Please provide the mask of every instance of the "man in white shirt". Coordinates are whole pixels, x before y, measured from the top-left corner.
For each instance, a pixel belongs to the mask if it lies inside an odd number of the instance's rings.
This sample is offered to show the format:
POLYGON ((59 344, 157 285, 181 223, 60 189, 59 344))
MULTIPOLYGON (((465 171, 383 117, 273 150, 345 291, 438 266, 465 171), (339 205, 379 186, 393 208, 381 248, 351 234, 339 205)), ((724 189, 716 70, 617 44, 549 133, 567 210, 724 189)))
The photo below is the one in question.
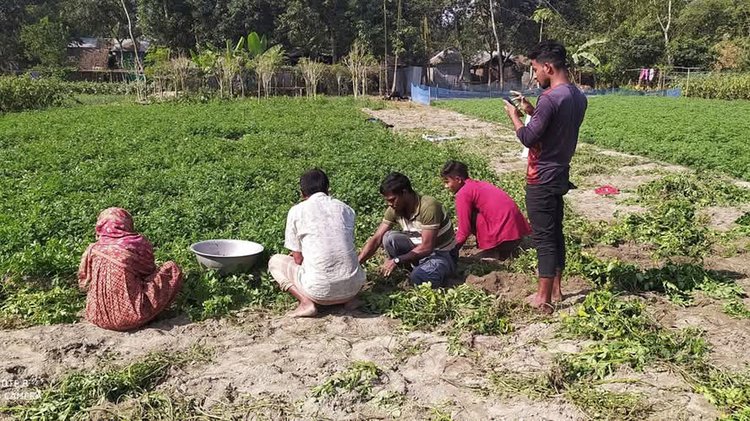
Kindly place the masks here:
POLYGON ((359 264, 354 242, 355 213, 347 204, 328 196, 329 180, 324 172, 316 168, 303 174, 300 179, 300 187, 303 201, 290 209, 287 219, 285 235, 285 247, 291 251, 291 256, 276 254, 269 260, 269 270, 274 279, 280 284, 281 289, 290 293, 299 301, 299 306, 288 315, 295 317, 314 317, 317 313, 316 305, 353 304, 355 297, 366 281, 366 273, 359 264))

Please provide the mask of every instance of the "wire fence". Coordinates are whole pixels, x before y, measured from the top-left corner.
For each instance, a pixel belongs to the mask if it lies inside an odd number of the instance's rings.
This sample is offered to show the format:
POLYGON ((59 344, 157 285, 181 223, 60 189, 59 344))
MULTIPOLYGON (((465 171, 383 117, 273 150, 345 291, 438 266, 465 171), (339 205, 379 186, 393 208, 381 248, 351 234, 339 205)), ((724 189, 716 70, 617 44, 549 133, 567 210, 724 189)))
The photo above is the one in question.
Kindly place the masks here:
MULTIPOLYGON (((431 101, 462 99, 475 99, 500 98, 513 95, 509 90, 497 90, 493 91, 489 90, 484 92, 476 91, 456 90, 444 88, 411 84, 411 101, 417 103, 424 105, 430 105, 431 101)), ((617 88, 611 88, 609 89, 590 89, 581 91, 586 95, 591 96, 618 95, 625 96, 647 96, 678 97, 682 96, 682 90, 677 88, 658 90, 640 90, 617 88)), ((521 92, 526 96, 532 97, 537 96, 541 93, 542 89, 528 89, 521 92)))

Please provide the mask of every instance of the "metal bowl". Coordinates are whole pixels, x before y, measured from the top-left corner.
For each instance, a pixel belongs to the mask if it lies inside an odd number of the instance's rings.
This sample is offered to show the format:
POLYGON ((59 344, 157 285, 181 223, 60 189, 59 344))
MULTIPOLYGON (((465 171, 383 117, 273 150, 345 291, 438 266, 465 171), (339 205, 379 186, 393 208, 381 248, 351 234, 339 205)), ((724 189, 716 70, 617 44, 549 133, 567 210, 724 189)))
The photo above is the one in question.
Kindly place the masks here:
POLYGON ((250 270, 264 250, 263 246, 254 242, 241 240, 221 239, 215 239, 195 243, 190 246, 190 250, 196 255, 199 264, 207 268, 216 270, 223 274, 238 273, 246 272, 250 270))

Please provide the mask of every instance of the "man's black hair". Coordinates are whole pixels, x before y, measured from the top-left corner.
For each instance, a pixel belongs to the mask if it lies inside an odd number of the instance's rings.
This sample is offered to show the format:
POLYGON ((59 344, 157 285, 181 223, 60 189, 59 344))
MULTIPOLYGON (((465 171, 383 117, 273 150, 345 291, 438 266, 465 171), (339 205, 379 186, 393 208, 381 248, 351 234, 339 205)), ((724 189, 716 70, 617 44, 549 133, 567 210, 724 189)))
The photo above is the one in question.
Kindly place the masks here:
POLYGON ((469 174, 468 167, 463 163, 458 161, 452 160, 448 160, 444 166, 441 171, 441 177, 457 177, 461 179, 465 180, 469 178, 469 174))
POLYGON ((404 193, 414 193, 409 178, 402 174, 397 172, 390 172, 383 181, 380 186, 380 191, 381 195, 391 194, 400 195, 404 193))
POLYGON ((323 193, 328 194, 329 188, 329 180, 326 174, 321 169, 311 169, 303 174, 300 178, 300 187, 303 197, 309 197, 316 193, 322 192, 323 193))
POLYGON ((558 69, 562 69, 567 70, 568 68, 567 53, 565 47, 560 43, 556 41, 543 41, 536 45, 528 54, 528 58, 542 64, 548 63, 558 69))

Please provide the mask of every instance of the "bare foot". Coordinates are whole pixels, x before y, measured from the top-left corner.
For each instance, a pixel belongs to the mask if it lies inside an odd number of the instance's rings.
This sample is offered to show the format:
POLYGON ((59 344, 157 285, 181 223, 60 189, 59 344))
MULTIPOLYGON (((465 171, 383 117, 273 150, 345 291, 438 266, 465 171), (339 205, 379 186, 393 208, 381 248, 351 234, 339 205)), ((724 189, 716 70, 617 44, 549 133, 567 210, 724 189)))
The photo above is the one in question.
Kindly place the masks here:
POLYGON ((306 304, 299 304, 295 310, 288 313, 287 314, 288 317, 296 318, 307 317, 313 317, 317 315, 317 308, 313 302, 306 304))
POLYGON ((356 297, 354 297, 349 301, 344 304, 344 309, 347 311, 352 311, 357 309, 363 305, 363 302, 356 297))
POLYGON ((563 301, 564 297, 562 293, 559 291, 557 292, 553 292, 551 299, 552 302, 555 303, 563 301))
POLYGON ((553 306, 549 303, 546 302, 538 297, 538 294, 535 293, 527 297, 526 300, 527 304, 528 304, 536 310, 545 314, 553 314, 553 306))

